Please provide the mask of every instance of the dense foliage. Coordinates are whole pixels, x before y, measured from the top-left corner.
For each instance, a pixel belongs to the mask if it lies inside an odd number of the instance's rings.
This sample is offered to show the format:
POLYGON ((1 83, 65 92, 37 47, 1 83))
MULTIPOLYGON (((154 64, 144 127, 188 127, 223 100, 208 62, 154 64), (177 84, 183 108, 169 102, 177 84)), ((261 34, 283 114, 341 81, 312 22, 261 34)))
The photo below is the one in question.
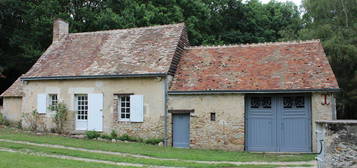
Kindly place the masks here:
POLYGON ((303 2, 306 13, 303 17, 306 27, 299 32, 299 38, 304 39, 321 39, 324 49, 336 76, 338 80, 340 88, 343 89, 341 93, 337 95, 337 105, 339 118, 353 118, 357 119, 357 42, 357 0, 304 0, 303 2))
POLYGON ((43 1, 34 0, 0 0, 0 92, 4 91, 17 77, 26 72, 51 43, 52 37, 52 24, 54 19, 62 18, 70 23, 70 32, 78 32, 125 28, 185 22, 188 32, 191 45, 222 44, 266 42, 283 40, 321 38, 341 86, 344 90, 340 103, 347 110, 351 110, 353 104, 357 104, 356 99, 356 91, 352 89, 357 85, 355 73, 356 63, 352 56, 356 53, 354 36, 356 32, 356 5, 352 4, 355 0, 331 0, 327 3, 321 0, 312 0, 303 2, 307 13, 302 16, 297 6, 292 3, 271 2, 264 5, 257 0, 170 0, 50 0, 43 1), (1 79, 1 73, 7 77, 1 79), (332 4, 343 2, 342 9, 340 4, 332 4), (336 12, 330 12, 335 8, 336 12), (345 20, 346 12, 348 19, 345 20))

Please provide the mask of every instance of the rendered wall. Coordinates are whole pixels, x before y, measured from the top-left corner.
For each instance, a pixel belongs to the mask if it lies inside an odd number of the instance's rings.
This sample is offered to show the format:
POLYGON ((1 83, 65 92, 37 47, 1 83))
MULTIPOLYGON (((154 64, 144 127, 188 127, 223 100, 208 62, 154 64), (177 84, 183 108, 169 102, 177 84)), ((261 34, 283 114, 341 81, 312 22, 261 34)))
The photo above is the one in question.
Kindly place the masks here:
POLYGON ((2 112, 6 119, 13 123, 18 121, 21 120, 22 115, 21 111, 22 105, 22 98, 20 97, 4 97, 3 100, 3 108, 2 112))
MULTIPOLYGON (((102 93, 104 96, 103 117, 103 131, 109 133, 113 130, 117 131, 120 135, 126 133, 133 136, 137 136, 145 138, 156 137, 162 137, 163 133, 163 122, 162 117, 164 113, 164 80, 160 78, 127 78, 123 79, 115 79, 81 80, 63 80, 41 81, 30 81, 24 86, 23 113, 29 113, 36 108, 37 102, 37 94, 43 93, 50 94, 58 94, 58 98, 60 102, 64 102, 71 111, 68 122, 66 124, 66 131, 73 131, 75 127, 75 117, 74 108, 75 99, 74 95, 79 94, 102 93), (119 121, 115 118, 117 110, 115 101, 117 97, 113 94, 122 94, 124 93, 131 93, 140 95, 144 95, 144 123, 139 123, 123 122, 119 121)), ((54 114, 48 113, 42 116, 47 129, 54 127, 51 117, 54 114)))

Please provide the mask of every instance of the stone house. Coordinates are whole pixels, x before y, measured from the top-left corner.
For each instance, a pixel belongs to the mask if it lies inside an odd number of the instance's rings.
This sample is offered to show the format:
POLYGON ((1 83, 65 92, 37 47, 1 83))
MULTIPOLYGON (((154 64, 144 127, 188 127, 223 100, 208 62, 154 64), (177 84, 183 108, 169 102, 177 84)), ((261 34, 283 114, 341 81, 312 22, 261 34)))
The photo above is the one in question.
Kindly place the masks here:
POLYGON ((8 120, 17 121, 22 119, 22 115, 37 110, 41 117, 44 127, 48 129, 54 126, 51 118, 53 114, 47 107, 63 101, 71 111, 66 126, 67 132, 80 132, 91 130, 109 133, 113 130, 118 133, 145 138, 164 138, 167 145, 178 147, 275 152, 316 152, 315 133, 315 121, 332 119, 336 116, 334 94, 339 88, 335 77, 319 41, 285 42, 221 46, 190 46, 184 24, 176 24, 137 28, 79 33, 68 33, 68 24, 60 18, 54 22, 53 42, 28 72, 24 74, 7 90, 1 94, 4 100, 4 115, 8 120))

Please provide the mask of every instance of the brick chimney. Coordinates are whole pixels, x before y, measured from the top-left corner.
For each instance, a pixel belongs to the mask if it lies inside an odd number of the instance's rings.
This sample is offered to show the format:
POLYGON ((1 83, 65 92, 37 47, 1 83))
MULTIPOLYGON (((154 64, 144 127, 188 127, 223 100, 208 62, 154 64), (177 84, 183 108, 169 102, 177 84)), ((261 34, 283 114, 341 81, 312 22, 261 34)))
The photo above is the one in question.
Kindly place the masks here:
POLYGON ((57 19, 54 21, 53 28, 53 42, 59 41, 60 40, 67 35, 68 35, 69 31, 68 28, 69 30, 69 24, 65 21, 61 19, 57 19))

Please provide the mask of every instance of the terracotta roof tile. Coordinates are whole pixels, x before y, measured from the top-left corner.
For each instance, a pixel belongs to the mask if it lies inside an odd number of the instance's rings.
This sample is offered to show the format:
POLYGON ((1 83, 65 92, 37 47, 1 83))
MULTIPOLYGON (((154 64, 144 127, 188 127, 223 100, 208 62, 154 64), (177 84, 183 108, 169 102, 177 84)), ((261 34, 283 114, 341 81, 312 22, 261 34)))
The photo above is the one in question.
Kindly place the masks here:
POLYGON ((23 96, 23 88, 22 84, 23 85, 19 77, 7 90, 0 95, 0 97, 19 97, 23 96))
POLYGON ((27 73, 23 76, 24 78, 41 77, 76 76, 110 75, 133 74, 145 74, 168 73, 170 65, 174 56, 175 51, 184 28, 184 24, 167 25, 127 29, 79 33, 71 33, 63 39, 52 44, 27 73))
POLYGON ((307 89, 316 89, 339 88, 335 77, 319 41, 313 40, 314 41, 296 42, 285 42, 262 44, 223 46, 203 47, 193 47, 187 48, 179 63, 178 68, 170 88, 171 91, 195 91, 218 90, 284 90, 307 89))

